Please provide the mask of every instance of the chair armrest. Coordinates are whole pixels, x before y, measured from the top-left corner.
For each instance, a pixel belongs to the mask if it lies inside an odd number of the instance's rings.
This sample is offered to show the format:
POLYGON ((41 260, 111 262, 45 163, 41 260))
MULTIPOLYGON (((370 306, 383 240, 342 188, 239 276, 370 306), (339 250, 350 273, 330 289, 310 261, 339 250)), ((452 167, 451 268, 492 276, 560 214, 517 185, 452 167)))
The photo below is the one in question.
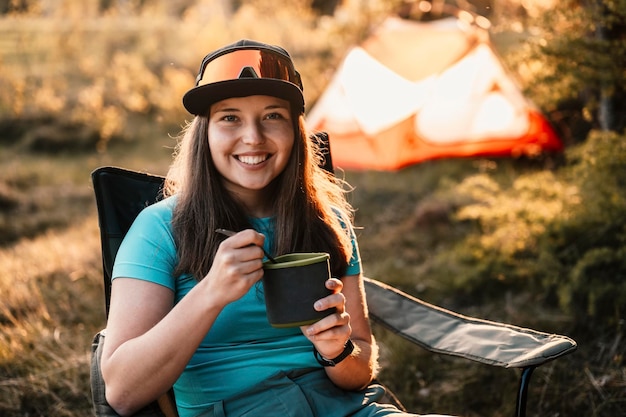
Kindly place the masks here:
MULTIPOLYGON (((108 403, 106 399, 106 389, 101 370, 101 358, 107 329, 103 329, 94 336, 91 348, 90 381, 92 396, 92 404, 95 417, 121 417, 108 403)), ((168 392, 162 395, 155 401, 133 414, 133 417, 178 417, 173 390, 171 388, 168 392)))
POLYGON ((577 343, 569 337, 554 334, 550 334, 506 324, 468 317, 427 303, 385 284, 370 278, 364 278, 365 287, 370 316, 373 320, 397 334, 431 352, 461 357, 489 365, 507 368, 523 368, 531 366, 537 366, 577 350, 577 343))

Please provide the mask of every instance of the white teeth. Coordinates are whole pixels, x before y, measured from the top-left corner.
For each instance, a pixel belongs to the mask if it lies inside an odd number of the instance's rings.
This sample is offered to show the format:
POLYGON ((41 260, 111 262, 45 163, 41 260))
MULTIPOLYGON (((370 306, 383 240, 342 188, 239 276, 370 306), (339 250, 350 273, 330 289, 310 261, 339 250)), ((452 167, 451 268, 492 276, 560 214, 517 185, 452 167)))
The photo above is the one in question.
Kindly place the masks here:
POLYGON ((253 165, 259 164, 263 162, 267 159, 267 155, 257 155, 251 156, 245 155, 241 155, 237 157, 240 161, 246 164, 253 165))

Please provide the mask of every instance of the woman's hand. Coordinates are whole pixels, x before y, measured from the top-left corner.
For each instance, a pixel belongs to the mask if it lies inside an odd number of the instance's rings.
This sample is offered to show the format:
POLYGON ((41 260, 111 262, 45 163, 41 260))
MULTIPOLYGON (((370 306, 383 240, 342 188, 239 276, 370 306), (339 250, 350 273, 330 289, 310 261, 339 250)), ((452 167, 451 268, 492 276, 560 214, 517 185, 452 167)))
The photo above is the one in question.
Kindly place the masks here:
POLYGON ((262 249, 265 236, 251 229, 246 229, 224 240, 218 247, 212 267, 203 281, 211 295, 222 301, 225 305, 242 297, 263 275, 262 263, 264 255, 262 249))
POLYGON ((326 286, 334 292, 330 295, 315 302, 315 310, 324 310, 331 307, 336 307, 336 312, 309 326, 301 327, 302 332, 314 345, 316 350, 325 358, 332 359, 340 355, 343 351, 347 340, 351 339, 354 345, 354 351, 336 366, 324 368, 329 378, 338 386, 347 390, 357 390, 366 387, 375 375, 377 370, 377 347, 370 328, 362 276, 356 275, 345 276, 341 280, 333 278, 326 282, 326 286))
POLYGON ((304 334, 314 345, 317 351, 325 358, 333 358, 341 354, 348 339, 350 338, 352 331, 350 323, 350 316, 345 308, 346 298, 342 292, 343 284, 341 280, 332 278, 326 281, 326 287, 334 293, 317 301, 314 305, 315 310, 322 311, 334 307, 336 311, 328 316, 309 326, 302 326, 301 329, 304 334))

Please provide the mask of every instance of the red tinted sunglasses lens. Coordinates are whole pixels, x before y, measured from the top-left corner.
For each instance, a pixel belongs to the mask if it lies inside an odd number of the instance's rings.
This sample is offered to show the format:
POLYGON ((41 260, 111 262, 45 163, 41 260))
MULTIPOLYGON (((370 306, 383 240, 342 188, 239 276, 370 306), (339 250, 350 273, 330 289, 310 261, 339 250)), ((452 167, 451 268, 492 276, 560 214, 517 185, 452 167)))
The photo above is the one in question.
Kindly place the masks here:
POLYGON ((295 70, 292 63, 288 58, 269 51, 254 49, 249 49, 245 50, 238 50, 221 55, 206 62, 202 66, 203 70, 199 76, 197 82, 197 86, 223 81, 236 79, 240 78, 243 70, 253 70, 256 77, 276 79, 291 82, 302 88, 299 74, 295 70))

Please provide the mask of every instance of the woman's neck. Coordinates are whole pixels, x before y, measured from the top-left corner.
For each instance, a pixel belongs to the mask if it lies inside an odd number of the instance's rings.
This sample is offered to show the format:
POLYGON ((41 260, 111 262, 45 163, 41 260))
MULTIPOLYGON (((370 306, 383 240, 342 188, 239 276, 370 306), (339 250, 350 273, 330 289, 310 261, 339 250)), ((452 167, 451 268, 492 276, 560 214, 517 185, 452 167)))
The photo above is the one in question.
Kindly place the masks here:
POLYGON ((272 206, 267 196, 270 194, 263 191, 256 192, 251 192, 237 195, 236 197, 241 203, 249 216, 258 218, 269 217, 273 214, 272 210, 272 206))

